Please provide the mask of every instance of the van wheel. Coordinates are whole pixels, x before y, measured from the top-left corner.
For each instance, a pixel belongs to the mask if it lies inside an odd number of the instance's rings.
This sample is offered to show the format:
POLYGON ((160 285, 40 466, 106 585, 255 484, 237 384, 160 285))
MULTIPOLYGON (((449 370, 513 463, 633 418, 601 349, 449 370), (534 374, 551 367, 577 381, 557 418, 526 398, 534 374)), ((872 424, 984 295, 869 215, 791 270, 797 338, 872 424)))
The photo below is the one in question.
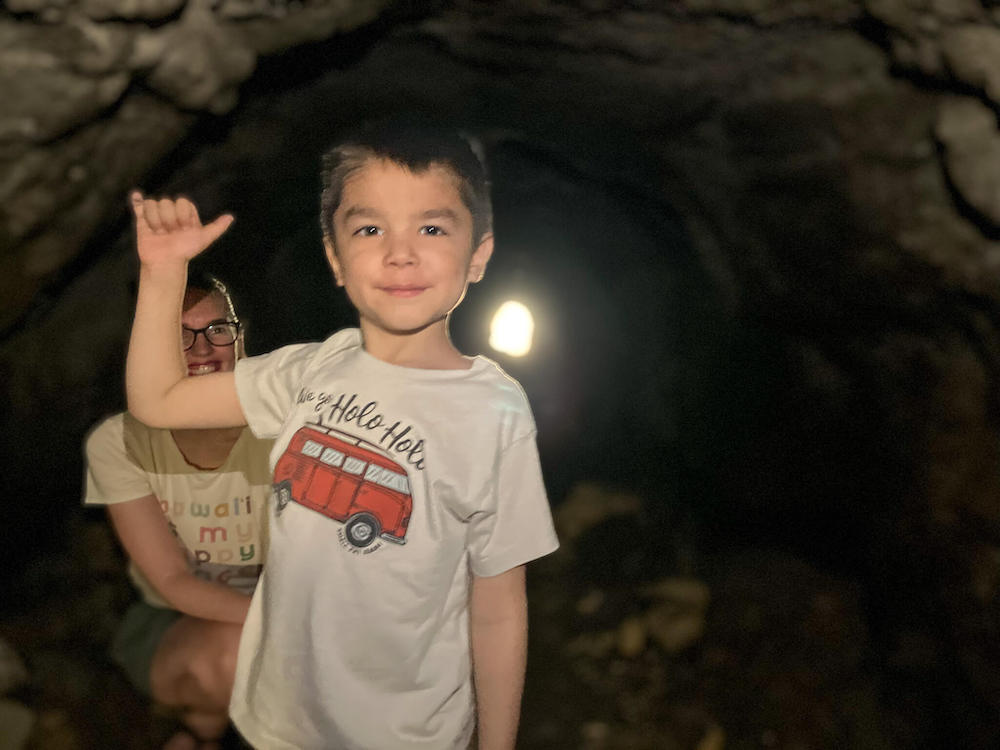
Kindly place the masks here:
POLYGON ((361 548, 369 546, 379 535, 380 531, 378 522, 374 516, 369 513, 360 513, 351 517, 346 524, 345 533, 348 540, 353 546, 361 548))

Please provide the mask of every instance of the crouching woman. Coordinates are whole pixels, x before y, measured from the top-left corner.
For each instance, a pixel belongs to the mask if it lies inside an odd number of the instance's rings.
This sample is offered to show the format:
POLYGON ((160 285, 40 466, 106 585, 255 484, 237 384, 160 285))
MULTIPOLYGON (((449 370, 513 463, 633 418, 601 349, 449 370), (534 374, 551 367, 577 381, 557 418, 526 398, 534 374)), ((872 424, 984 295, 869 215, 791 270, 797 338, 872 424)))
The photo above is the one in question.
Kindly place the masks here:
MULTIPOLYGON (((183 726, 168 742, 164 750, 213 749, 226 730, 240 632, 264 560, 267 535, 265 505, 270 494, 269 453, 272 441, 259 440, 246 428, 187 430, 151 429, 124 412, 104 420, 90 433, 85 445, 87 464, 85 504, 106 505, 110 521, 129 559, 129 574, 141 597, 126 613, 113 642, 110 653, 132 683, 155 702, 175 710, 183 726)), ((232 370, 243 346, 241 326, 225 286, 211 276, 189 278, 184 301, 179 337, 190 377, 232 370)))

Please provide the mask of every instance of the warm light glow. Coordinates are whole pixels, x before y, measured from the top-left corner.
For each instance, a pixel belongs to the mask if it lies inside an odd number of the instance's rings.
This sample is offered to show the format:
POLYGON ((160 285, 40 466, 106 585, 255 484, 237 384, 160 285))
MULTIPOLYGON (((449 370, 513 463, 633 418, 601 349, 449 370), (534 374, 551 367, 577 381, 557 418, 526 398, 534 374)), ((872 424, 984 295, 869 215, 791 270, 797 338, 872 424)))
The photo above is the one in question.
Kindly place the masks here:
POLYGON ((523 356, 529 352, 531 347, 534 328, 534 322, 531 314, 527 307, 517 301, 507 301, 501 305, 493 317, 490 327, 489 345, 495 350, 516 357, 523 356))

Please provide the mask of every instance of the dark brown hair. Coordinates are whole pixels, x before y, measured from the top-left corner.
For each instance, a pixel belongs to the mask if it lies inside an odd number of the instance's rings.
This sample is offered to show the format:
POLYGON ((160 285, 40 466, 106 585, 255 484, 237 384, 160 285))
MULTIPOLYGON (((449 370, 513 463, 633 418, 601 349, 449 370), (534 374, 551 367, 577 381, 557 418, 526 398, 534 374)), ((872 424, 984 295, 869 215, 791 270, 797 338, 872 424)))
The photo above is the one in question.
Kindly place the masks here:
POLYGON ((435 165, 449 169, 457 178, 460 197, 473 216, 473 244, 478 244, 486 233, 492 232, 492 211, 487 174, 478 143, 463 135, 414 118, 397 118, 368 123, 347 134, 322 157, 321 225, 324 237, 333 241, 333 215, 341 203, 344 185, 349 176, 373 159, 385 159, 416 173, 420 173, 435 165))

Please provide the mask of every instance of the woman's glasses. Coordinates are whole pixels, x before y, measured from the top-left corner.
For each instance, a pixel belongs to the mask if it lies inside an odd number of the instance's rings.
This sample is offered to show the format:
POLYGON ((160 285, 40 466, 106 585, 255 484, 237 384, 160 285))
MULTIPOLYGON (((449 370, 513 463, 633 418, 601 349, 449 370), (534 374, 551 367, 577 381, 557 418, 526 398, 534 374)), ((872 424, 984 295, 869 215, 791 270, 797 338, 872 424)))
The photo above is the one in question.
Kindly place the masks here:
POLYGON ((208 342, 214 346, 228 346, 234 344, 238 336, 240 326, 239 322, 222 321, 214 322, 203 328, 197 329, 192 329, 182 326, 182 344, 184 352, 191 349, 196 341, 198 334, 203 334, 208 342))

